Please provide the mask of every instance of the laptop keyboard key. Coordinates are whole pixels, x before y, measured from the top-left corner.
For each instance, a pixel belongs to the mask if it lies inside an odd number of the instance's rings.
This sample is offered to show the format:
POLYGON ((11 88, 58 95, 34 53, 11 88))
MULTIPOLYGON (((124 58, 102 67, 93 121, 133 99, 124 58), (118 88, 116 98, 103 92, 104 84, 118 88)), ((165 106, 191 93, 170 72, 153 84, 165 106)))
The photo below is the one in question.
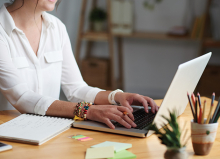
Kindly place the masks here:
MULTIPOLYGON (((134 119, 134 121, 137 126, 136 128, 135 126, 135 129, 139 129, 141 130, 146 127, 150 125, 153 121, 154 118, 156 114, 154 114, 150 111, 149 113, 146 113, 144 109, 140 109, 138 110, 133 113, 135 121, 134 119)), ((117 126, 122 127, 125 127, 120 124, 121 123, 116 123, 113 125, 117 126)))

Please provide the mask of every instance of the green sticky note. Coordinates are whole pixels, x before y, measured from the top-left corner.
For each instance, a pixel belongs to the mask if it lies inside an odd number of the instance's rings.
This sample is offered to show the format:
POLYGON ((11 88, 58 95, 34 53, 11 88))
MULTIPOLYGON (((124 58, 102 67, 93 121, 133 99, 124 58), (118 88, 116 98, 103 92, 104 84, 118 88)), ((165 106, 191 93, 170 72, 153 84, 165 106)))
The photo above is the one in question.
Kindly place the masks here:
POLYGON ((82 138, 87 136, 81 135, 76 135, 78 136, 74 136, 71 138, 77 139, 82 138))
POLYGON ((116 155, 112 158, 107 158, 110 159, 131 159, 136 158, 136 155, 126 150, 123 150, 114 154, 116 155))
POLYGON ((92 148, 88 148, 86 152, 86 156, 85 159, 99 159, 110 158, 114 157, 114 147, 112 146, 108 147, 104 147, 92 148))
POLYGON ((127 149, 132 147, 132 144, 122 143, 118 142, 114 142, 106 141, 105 142, 95 145, 91 146, 92 148, 101 147, 114 146, 114 151, 117 152, 127 149))

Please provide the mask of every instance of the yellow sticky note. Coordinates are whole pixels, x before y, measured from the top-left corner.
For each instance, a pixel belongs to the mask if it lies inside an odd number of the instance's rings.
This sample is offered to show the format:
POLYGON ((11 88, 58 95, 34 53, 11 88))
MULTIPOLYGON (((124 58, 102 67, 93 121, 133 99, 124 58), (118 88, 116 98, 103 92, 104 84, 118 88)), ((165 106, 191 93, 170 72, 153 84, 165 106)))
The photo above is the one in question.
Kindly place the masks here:
POLYGON ((90 147, 96 148, 97 147, 101 147, 114 146, 115 153, 116 152, 118 152, 132 147, 132 144, 124 143, 117 142, 105 141, 105 142, 95 145, 94 145, 90 147))
POLYGON ((88 148, 86 152, 86 156, 85 159, 99 159, 106 158, 110 158, 114 157, 114 147, 112 146, 108 146, 110 147, 104 147, 92 148, 88 148))

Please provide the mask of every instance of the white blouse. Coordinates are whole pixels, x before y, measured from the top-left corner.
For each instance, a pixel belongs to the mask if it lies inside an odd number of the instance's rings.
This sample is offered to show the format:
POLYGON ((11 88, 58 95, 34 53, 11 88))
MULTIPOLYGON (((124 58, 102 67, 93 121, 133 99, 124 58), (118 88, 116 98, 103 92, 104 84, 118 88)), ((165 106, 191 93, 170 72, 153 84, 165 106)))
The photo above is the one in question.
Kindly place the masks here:
POLYGON ((21 112, 45 115, 48 108, 54 101, 59 99, 60 89, 61 84, 62 89, 68 100, 72 102, 77 102, 84 101, 93 102, 97 94, 101 89, 88 86, 84 81, 82 77, 74 57, 73 54, 69 38, 64 24, 57 18, 45 12, 42 15, 43 19, 43 23, 39 47, 37 57, 23 31, 16 27, 13 19, 6 8, 9 4, 5 3, 0 10, 0 91, 0 110, 14 109, 15 108, 21 112))

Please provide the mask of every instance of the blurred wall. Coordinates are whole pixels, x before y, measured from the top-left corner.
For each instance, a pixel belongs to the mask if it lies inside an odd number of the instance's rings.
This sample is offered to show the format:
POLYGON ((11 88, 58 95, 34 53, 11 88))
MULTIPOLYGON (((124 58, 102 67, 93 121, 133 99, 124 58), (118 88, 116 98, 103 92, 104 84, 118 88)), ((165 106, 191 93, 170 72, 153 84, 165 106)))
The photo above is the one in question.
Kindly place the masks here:
MULTIPOLYGON (((188 41, 181 41, 177 40, 173 41, 167 40, 134 39, 133 39, 124 39, 124 60, 123 58, 124 67, 125 91, 137 93, 150 96, 154 98, 163 98, 170 84, 179 64, 196 57, 198 55, 199 47, 199 43, 188 41)), ((165 0, 160 4, 157 5, 153 11, 147 10, 142 6, 143 0, 136 0, 134 5, 135 9, 135 30, 147 31, 166 32, 173 26, 182 25, 190 26, 190 18, 187 22, 185 17, 188 17, 189 11, 188 4, 188 0, 165 0)), ((58 8, 57 12, 53 11, 52 13, 60 19, 66 26, 71 40, 73 51, 75 47, 81 6, 81 0, 63 0, 58 8)), ((106 43, 100 43, 102 42, 96 44, 93 52, 94 55, 108 57, 108 48, 106 43)), ((106 6, 104 0, 100 0, 98 4, 102 7, 106 6)), ((219 63, 220 58, 218 55, 213 58, 215 63, 219 63)), ((115 67, 117 73, 117 58, 116 60, 115 67)), ((0 5, 2 5, 6 0, 0 1, 0 5)), ((65 98, 61 92, 61 99, 65 99, 65 98)), ((85 43, 82 46, 82 50, 84 50, 85 43)))
MULTIPOLYGON (((124 41, 124 61, 123 59, 124 67, 125 91, 137 93, 150 96, 154 98, 163 98, 170 84, 179 64, 191 59, 198 55, 198 43, 187 41, 154 40, 146 39, 139 39, 125 38, 124 41)), ((187 6, 186 0, 165 0, 162 4, 157 5, 153 11, 147 10, 143 7, 143 0, 134 1, 134 8, 135 30, 140 31, 167 32, 171 27, 175 26, 184 25, 188 26, 190 23, 190 17, 189 21, 185 21, 188 14, 186 14, 187 6)), ((108 50, 107 44, 99 42, 101 43, 96 43, 95 48, 93 51, 93 55, 107 57, 109 52, 103 50, 108 50)), ((99 1, 99 5, 104 8, 105 5, 105 1, 99 1)), ((117 59, 116 61, 115 67, 116 69, 116 75, 117 73, 117 59)))

